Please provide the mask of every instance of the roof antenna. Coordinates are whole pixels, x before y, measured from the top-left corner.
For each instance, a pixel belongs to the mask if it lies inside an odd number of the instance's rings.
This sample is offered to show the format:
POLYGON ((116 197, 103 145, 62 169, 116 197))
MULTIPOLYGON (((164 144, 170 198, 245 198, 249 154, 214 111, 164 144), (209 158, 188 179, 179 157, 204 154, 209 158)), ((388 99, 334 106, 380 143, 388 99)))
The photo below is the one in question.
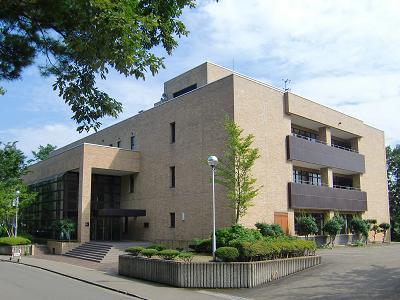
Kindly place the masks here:
POLYGON ((284 92, 289 92, 291 89, 289 87, 290 82, 291 84, 291 80, 287 78, 288 79, 282 79, 282 80, 284 83, 284 92))
POLYGON ((232 61, 232 69, 234 73, 235 71, 235 61, 233 56, 232 61))

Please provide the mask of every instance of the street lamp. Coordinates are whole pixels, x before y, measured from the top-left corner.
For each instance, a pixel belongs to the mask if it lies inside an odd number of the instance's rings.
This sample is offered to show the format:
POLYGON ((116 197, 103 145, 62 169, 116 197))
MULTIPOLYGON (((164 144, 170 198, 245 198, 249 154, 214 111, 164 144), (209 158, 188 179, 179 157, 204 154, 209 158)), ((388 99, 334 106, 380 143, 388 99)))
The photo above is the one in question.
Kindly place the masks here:
POLYGON ((213 210, 213 223, 212 242, 212 247, 213 261, 216 261, 215 253, 216 249, 216 230, 215 211, 215 170, 217 163, 218 165, 218 160, 216 156, 209 156, 208 159, 208 163, 210 167, 211 165, 212 171, 212 190, 213 210))
POLYGON ((19 198, 20 192, 18 189, 16 192, 16 197, 13 201, 13 205, 16 209, 15 222, 15 226, 14 237, 17 237, 18 223, 18 212, 19 198))

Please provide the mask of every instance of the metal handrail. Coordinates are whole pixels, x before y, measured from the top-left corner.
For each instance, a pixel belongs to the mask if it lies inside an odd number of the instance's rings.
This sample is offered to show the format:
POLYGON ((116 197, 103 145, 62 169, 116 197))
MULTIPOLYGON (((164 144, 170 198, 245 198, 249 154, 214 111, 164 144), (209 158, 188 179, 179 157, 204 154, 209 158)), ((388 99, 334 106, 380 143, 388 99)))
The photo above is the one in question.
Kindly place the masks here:
POLYGON ((323 183, 317 184, 313 181, 299 180, 295 180, 293 181, 294 183, 305 184, 317 186, 328 186, 328 185, 323 183))
MULTIPOLYGON (((304 184, 312 185, 317 186, 331 187, 329 185, 324 183, 316 184, 316 183, 312 181, 300 180, 294 180, 293 183, 304 184)), ((336 185, 332 185, 334 186, 330 188, 342 189, 351 190, 361 191, 361 189, 356 187, 346 186, 336 185)))
POLYGON ((333 188, 342 189, 350 190, 354 190, 361 191, 361 189, 356 187, 349 186, 333 185, 333 188))
POLYGON ((341 146, 336 144, 332 144, 328 145, 327 143, 322 141, 318 139, 311 138, 306 136, 294 133, 291 134, 294 136, 300 138, 316 143, 318 143, 333 147, 347 151, 352 152, 358 153, 358 151, 353 149, 341 146))

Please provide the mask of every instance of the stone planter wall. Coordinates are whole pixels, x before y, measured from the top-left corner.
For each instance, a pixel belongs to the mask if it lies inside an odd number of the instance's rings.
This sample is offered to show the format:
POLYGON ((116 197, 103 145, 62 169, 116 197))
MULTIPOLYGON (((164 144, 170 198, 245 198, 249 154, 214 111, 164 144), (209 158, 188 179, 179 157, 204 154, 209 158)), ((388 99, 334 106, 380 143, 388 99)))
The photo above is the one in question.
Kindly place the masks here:
POLYGON ((119 255, 119 274, 125 276, 157 282, 179 287, 194 288, 251 288, 320 264, 321 260, 321 256, 313 256, 255 262, 235 262, 231 263, 193 262, 167 261, 159 259, 151 259, 128 255, 119 255))
POLYGON ((30 256, 34 254, 34 246, 32 245, 18 245, 16 246, 0 246, 0 255, 9 255, 11 256, 13 252, 18 252, 16 251, 21 250, 21 256, 24 256, 25 252, 29 252, 30 256))
POLYGON ((48 240, 47 243, 47 247, 48 247, 51 254, 54 254, 61 255, 76 247, 80 245, 82 243, 76 242, 68 242, 53 240, 48 240))

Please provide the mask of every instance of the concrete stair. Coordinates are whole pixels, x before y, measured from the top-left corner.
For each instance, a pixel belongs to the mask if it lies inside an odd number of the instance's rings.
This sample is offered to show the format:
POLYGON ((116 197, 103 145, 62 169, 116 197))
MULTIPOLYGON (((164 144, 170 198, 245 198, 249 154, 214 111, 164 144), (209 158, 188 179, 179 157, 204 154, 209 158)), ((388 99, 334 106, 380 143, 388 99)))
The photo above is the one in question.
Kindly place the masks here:
POLYGON ((114 249, 112 244, 103 244, 95 242, 88 242, 82 244, 75 248, 63 254, 64 256, 76 258, 99 263, 104 262, 111 262, 118 261, 118 255, 120 254, 120 250, 114 249))

